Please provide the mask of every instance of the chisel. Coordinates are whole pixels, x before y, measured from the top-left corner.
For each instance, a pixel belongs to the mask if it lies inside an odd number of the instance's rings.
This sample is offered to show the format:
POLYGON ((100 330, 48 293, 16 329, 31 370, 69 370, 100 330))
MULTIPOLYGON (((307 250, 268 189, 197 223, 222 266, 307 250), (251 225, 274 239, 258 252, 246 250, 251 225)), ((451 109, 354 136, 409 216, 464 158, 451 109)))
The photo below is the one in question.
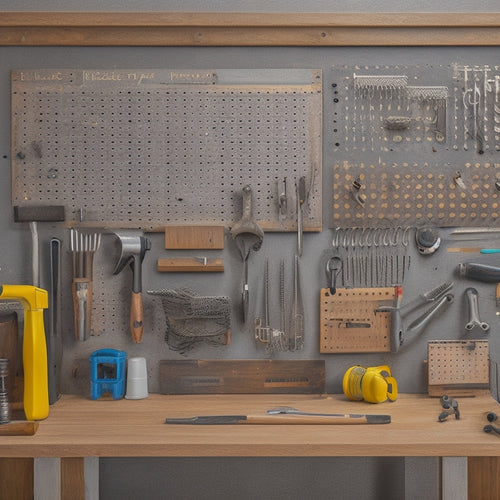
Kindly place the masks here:
POLYGON ((334 414, 326 416, 318 415, 282 414, 270 414, 268 415, 220 415, 198 416, 183 418, 166 418, 165 424, 219 425, 244 424, 261 425, 342 425, 365 424, 387 424, 391 422, 391 415, 365 414, 334 414))

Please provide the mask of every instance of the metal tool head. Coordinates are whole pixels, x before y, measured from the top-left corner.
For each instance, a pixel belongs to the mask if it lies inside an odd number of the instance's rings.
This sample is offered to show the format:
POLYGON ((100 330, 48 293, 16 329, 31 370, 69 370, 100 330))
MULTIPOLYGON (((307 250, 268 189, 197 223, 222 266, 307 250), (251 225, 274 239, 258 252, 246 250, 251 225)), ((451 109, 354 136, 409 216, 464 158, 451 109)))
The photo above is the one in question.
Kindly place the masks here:
POLYGON ((151 249, 151 241, 142 234, 142 232, 130 230, 122 230, 113 232, 117 236, 120 247, 120 256, 114 269, 113 274, 117 274, 121 272, 126 265, 130 263, 142 263, 145 255, 146 251, 151 249))
POLYGON ((267 412, 269 414, 293 414, 300 413, 300 411, 295 408, 288 406, 279 406, 281 407, 277 407, 270 409, 268 409, 267 412))
POLYGON ((232 226, 231 230, 231 234, 234 239, 243 261, 247 260, 250 250, 258 251, 261 247, 264 236, 264 232, 256 222, 252 218, 252 191, 250 186, 246 185, 242 190, 243 200, 243 214, 241 219, 232 226))

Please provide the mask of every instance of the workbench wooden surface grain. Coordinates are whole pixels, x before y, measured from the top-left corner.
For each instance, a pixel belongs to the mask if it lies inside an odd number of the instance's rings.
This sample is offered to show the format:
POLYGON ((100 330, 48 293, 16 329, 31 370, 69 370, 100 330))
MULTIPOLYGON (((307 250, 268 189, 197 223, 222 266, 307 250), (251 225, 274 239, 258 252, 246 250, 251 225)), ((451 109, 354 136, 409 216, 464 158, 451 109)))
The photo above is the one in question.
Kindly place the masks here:
POLYGON ((500 415, 499 404, 488 394, 459 398, 460 420, 451 415, 444 423, 437 420, 442 408, 439 399, 423 395, 401 394, 394 403, 373 404, 348 401, 344 395, 194 395, 176 396, 152 394, 144 400, 94 400, 72 395, 65 395, 51 407, 49 417, 41 423, 35 436, 4 436, 0 438, 0 457, 162 456, 167 457, 197 456, 202 457, 229 456, 500 456, 500 435, 484 433, 483 428, 487 423, 486 412, 493 411, 500 415), (250 415, 265 415, 267 410, 279 406, 290 406, 306 412, 391 414, 391 424, 370 425, 165 425, 166 418, 229 414, 250 415))

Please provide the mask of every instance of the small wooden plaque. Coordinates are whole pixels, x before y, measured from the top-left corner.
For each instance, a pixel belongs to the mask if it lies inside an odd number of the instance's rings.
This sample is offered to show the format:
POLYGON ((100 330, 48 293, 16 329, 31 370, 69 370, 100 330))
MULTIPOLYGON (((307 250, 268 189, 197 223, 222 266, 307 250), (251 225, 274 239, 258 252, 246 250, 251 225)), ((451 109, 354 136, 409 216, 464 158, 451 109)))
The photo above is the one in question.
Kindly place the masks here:
POLYGON ((165 226, 165 249, 224 249, 224 226, 165 226))

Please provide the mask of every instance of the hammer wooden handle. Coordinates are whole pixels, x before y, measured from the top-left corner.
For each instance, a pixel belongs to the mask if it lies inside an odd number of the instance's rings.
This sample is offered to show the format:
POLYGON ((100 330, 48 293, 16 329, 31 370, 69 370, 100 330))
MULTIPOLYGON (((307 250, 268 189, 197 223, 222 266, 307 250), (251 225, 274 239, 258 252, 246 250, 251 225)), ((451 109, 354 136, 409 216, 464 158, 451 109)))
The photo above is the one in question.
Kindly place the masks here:
POLYGON ((39 423, 35 421, 13 421, 8 423, 0 425, 0 436, 23 436, 21 435, 31 436, 35 434, 38 428, 39 423))
POLYGON ((132 291, 131 299, 130 314, 130 326, 132 337, 133 342, 137 343, 141 343, 142 339, 143 331, 143 312, 142 293, 132 291))

